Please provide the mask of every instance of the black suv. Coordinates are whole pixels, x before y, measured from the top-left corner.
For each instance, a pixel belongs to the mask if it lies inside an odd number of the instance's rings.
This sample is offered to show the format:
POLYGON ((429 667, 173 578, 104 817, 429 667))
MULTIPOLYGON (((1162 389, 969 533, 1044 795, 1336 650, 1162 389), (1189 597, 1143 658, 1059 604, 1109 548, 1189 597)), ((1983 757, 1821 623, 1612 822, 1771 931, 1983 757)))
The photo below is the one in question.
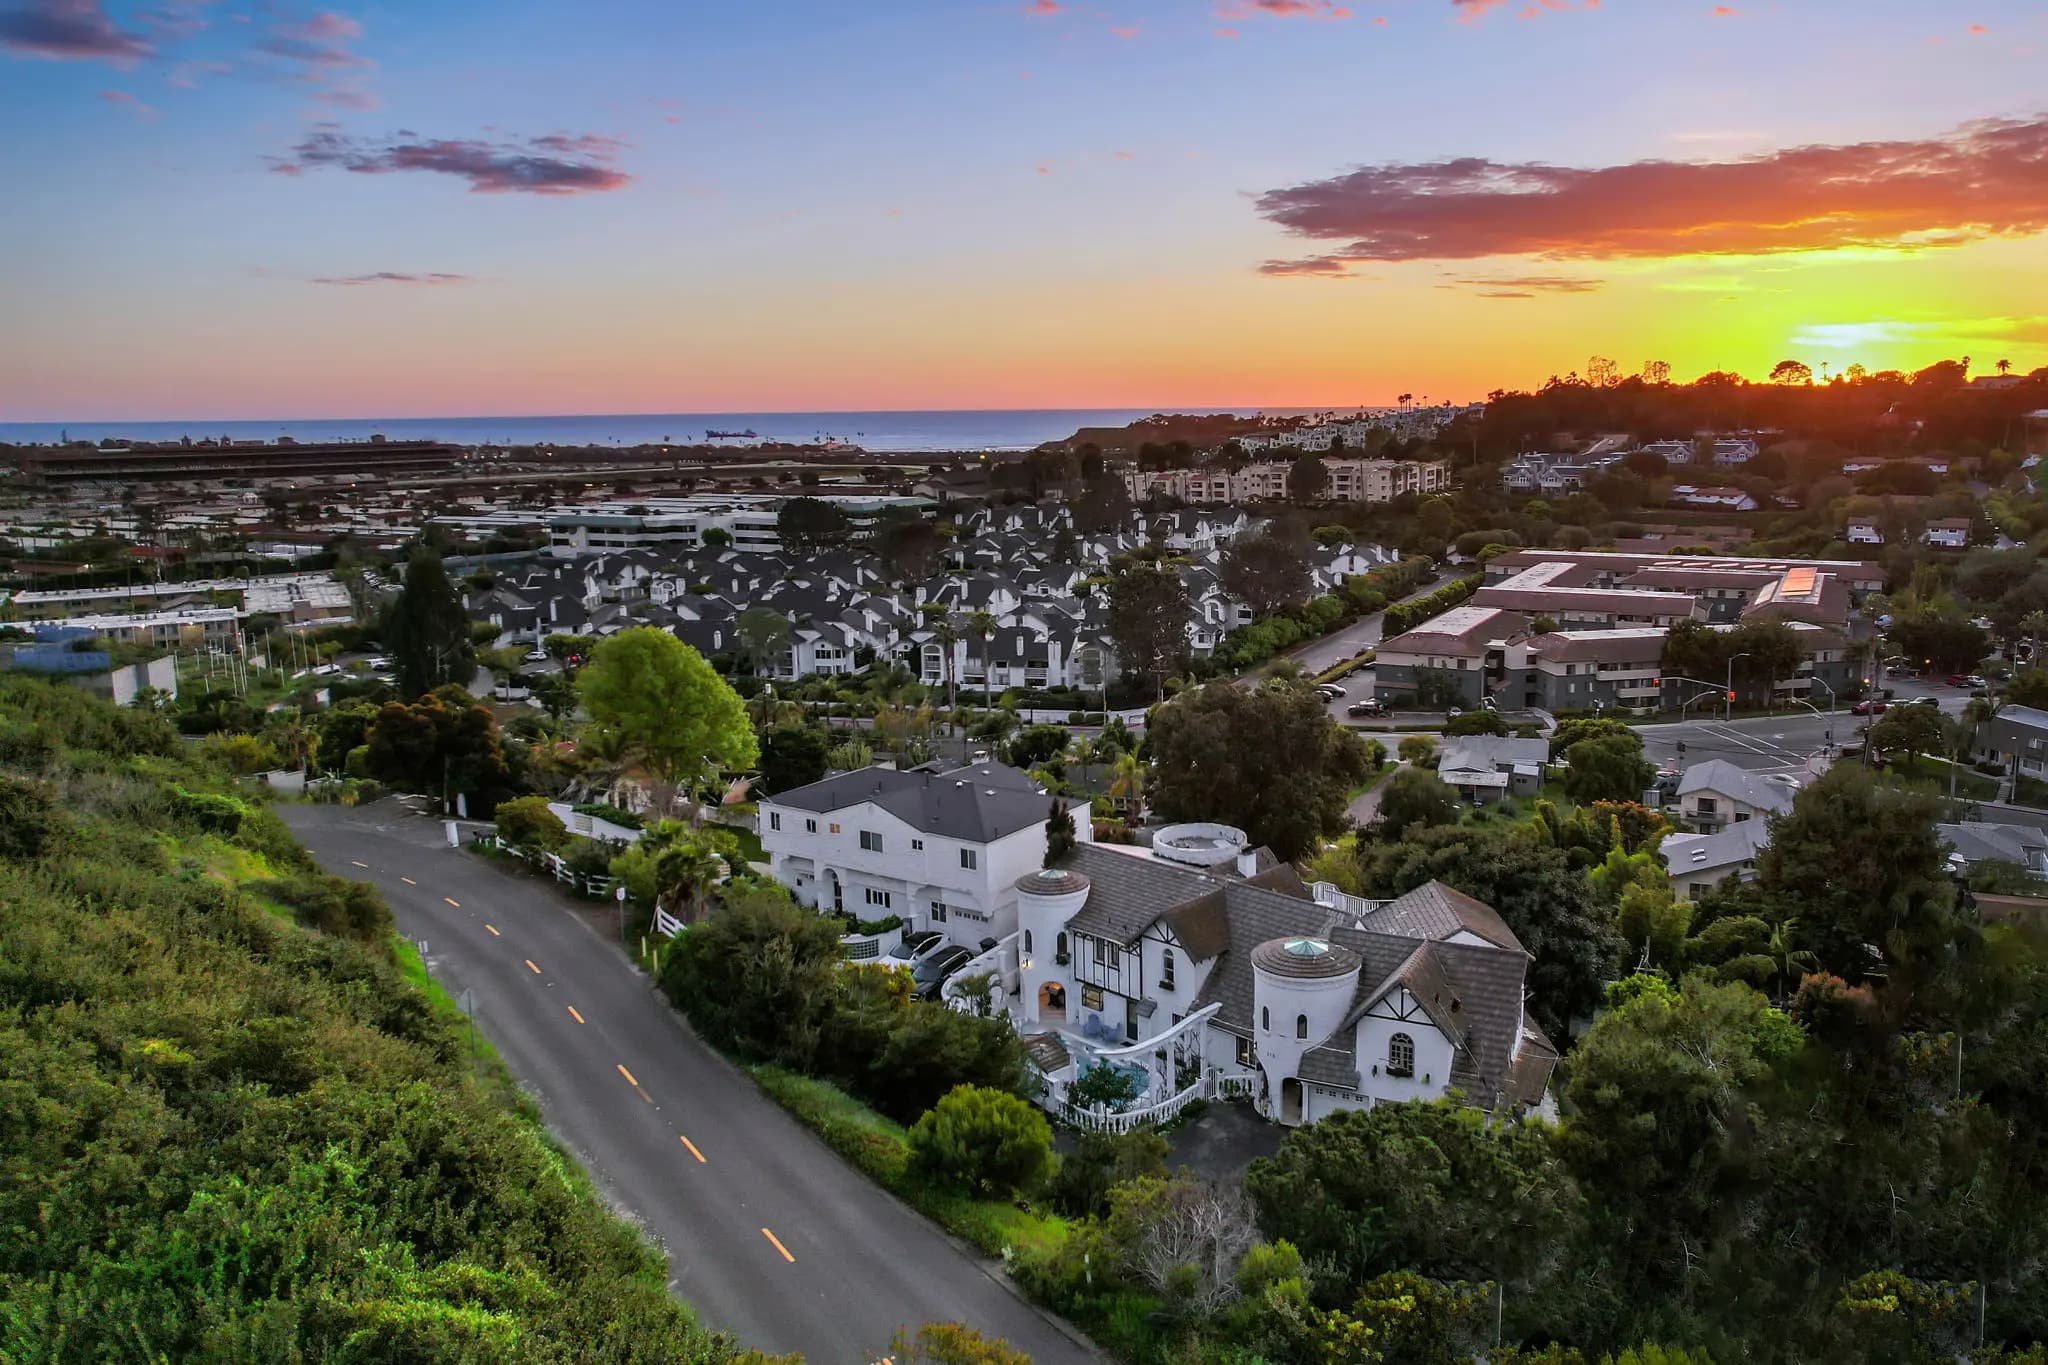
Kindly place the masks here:
POLYGON ((944 982, 952 975, 974 958, 975 954, 963 947, 953 946, 938 951, 918 962, 912 969, 915 997, 928 1001, 937 999, 944 982))

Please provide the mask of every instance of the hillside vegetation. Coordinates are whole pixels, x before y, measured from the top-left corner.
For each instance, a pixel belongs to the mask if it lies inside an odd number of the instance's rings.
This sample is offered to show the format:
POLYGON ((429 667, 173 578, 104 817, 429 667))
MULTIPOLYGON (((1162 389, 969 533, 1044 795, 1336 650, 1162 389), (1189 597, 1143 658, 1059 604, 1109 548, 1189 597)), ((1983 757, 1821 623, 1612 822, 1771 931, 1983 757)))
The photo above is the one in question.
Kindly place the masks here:
POLYGON ((320 874, 274 814, 240 796, 156 715, 119 711, 64 685, 0 677, 0 1360, 297 1361, 758 1361, 698 1327, 665 1290, 661 1256, 599 1205, 581 1173, 525 1118, 470 1079, 466 1045, 446 1012, 400 974, 383 902, 372 889, 320 874))

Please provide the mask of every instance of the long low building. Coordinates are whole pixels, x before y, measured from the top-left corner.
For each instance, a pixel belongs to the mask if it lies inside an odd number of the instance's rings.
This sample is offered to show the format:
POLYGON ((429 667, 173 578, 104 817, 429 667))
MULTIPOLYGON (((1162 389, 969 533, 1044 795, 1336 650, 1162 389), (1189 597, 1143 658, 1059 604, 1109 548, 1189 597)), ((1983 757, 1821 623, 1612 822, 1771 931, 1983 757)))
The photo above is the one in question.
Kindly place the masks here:
POLYGON ((391 441, 374 437, 369 441, 248 443, 201 442, 166 445, 27 447, 19 459, 23 476, 41 484, 284 479, 328 475, 358 475, 367 478, 444 472, 460 462, 463 448, 439 441, 391 441))
POLYGON ((1376 693, 1390 699, 1470 708, 1490 701, 1505 709, 1656 711, 1687 708, 1721 692, 1715 681, 1667 677, 1661 663, 1668 629, 1688 619, 1722 630, 1751 621, 1778 621, 1791 631, 1802 649, 1798 668, 1769 681, 1771 704, 1852 696, 1859 682, 1852 642, 1866 629, 1855 606, 1882 574, 1861 562, 1769 560, 1714 557, 1669 558, 1570 551, 1525 550, 1498 557, 1486 566, 1487 582, 1470 601, 1378 646, 1376 693))

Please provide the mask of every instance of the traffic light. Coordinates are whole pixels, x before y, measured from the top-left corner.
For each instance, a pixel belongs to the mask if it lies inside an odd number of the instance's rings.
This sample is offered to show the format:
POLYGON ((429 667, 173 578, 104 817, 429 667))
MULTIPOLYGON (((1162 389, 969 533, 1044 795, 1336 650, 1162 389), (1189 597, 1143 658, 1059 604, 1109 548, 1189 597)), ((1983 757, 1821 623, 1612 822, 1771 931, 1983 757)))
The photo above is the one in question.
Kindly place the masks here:
POLYGON ((1733 689, 1727 691, 1726 696, 1727 701, 1732 704, 1737 700, 1737 694, 1733 689))

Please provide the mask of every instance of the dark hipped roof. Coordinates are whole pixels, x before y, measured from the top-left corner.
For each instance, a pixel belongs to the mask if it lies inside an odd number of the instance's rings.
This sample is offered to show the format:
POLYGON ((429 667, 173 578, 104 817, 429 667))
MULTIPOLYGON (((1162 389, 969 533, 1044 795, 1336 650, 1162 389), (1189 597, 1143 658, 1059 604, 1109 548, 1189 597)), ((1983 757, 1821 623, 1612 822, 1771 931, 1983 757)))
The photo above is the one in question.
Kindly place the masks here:
POLYGON ((871 802, 919 831, 975 843, 989 843, 1046 820, 1049 798, 1023 773, 1000 764, 984 764, 934 774, 926 771, 906 772, 870 766, 770 797, 765 804, 823 814, 871 802))

